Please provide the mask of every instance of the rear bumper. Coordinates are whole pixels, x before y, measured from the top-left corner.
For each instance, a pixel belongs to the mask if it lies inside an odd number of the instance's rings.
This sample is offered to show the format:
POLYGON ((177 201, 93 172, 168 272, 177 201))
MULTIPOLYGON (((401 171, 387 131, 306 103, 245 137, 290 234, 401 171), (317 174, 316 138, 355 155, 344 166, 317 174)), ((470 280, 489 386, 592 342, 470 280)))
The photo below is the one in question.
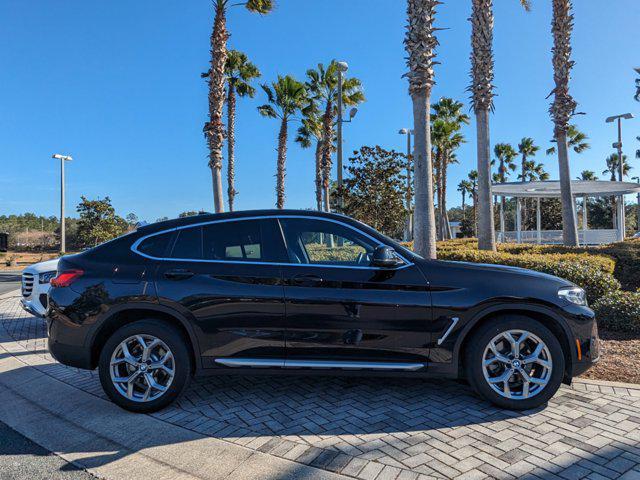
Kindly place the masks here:
POLYGON ((89 349, 77 344, 69 344, 61 342, 61 336, 63 339, 65 335, 61 335, 59 329, 60 323, 47 318, 48 336, 48 349, 52 356, 60 363, 77 368, 86 369, 93 369, 92 363, 91 352, 89 349))

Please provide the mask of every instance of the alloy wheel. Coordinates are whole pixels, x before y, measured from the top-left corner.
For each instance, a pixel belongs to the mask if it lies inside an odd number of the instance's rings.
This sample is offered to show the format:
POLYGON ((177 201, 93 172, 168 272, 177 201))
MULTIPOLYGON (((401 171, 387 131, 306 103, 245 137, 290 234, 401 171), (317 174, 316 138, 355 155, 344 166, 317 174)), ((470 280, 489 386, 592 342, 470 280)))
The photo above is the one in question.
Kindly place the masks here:
POLYGON ((148 402, 158 399, 168 390, 172 383, 175 375, 175 362, 173 354, 169 348, 163 341, 152 335, 140 334, 129 337, 120 343, 114 350, 110 360, 110 376, 116 390, 124 397, 135 402, 148 402))
POLYGON ((482 370, 486 381, 493 390, 501 396, 509 399, 518 400, 531 398, 542 392, 550 380, 553 367, 552 359, 549 348, 538 336, 525 330, 513 329, 497 334, 486 346, 482 359, 482 370))

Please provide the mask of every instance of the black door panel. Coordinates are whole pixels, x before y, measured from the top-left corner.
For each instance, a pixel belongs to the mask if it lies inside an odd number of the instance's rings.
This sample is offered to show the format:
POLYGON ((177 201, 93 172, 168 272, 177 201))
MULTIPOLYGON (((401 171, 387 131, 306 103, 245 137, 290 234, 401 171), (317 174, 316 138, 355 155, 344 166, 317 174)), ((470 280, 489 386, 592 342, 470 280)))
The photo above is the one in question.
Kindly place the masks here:
POLYGON ((212 223, 203 227, 194 227, 180 231, 171 255, 181 257, 175 260, 167 259, 160 262, 156 278, 159 300, 181 310, 191 317, 198 334, 201 354, 208 359, 209 364, 218 357, 284 358, 284 294, 280 267, 276 262, 281 261, 284 250, 279 232, 279 227, 275 220, 248 220, 239 222, 212 223), (189 243, 180 245, 180 238, 186 238, 189 243), (189 255, 198 255, 198 259, 188 260, 189 255))
POLYGON ((431 315, 430 293, 421 271, 409 261, 399 268, 389 269, 367 267, 372 252, 381 242, 340 223, 305 219, 281 219, 291 264, 282 268, 285 285, 287 360, 324 360, 370 362, 425 362, 427 358, 431 315))

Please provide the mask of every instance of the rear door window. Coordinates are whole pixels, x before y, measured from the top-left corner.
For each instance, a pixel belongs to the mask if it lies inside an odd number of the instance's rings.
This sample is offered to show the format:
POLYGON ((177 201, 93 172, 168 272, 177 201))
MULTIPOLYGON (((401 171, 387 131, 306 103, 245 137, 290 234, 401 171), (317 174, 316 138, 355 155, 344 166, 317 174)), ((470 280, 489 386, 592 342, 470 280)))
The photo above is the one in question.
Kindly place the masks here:
POLYGON ((284 247, 281 236, 275 229, 279 227, 274 220, 264 220, 243 220, 213 223, 203 227, 203 249, 204 259, 223 261, 256 262, 273 262, 282 261, 285 257, 284 247))

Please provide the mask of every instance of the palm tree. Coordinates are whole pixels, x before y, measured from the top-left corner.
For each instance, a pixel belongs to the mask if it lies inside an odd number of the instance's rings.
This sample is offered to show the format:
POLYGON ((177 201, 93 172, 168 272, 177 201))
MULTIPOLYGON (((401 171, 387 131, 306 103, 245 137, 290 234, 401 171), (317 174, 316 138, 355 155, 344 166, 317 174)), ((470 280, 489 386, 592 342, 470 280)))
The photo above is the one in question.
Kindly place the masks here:
MULTIPOLYGON (((229 36, 226 26, 226 12, 231 0, 213 0, 215 11, 215 15, 212 33, 210 37, 211 58, 210 63, 210 68, 207 74, 209 89, 208 101, 209 107, 209 118, 203 129, 209 150, 209 166, 211 170, 215 212, 224 212, 224 205, 221 172, 223 155, 222 151, 225 132, 222 120, 225 97, 225 69, 227 62, 227 48, 226 44, 229 36)), ((273 7, 273 0, 248 0, 242 4, 248 11, 263 14, 269 13, 273 7)))
POLYGON ((234 182, 235 176, 235 127, 236 95, 242 98, 247 97, 253 98, 255 94, 255 88, 250 84, 251 80, 258 78, 261 74, 258 68, 248 60, 246 54, 236 50, 229 50, 225 69, 227 85, 227 126, 228 170, 227 174, 228 186, 228 202, 230 211, 234 211, 234 200, 237 193, 234 182))
POLYGON ((472 185, 470 181, 466 180, 461 180, 457 187, 457 191, 461 192, 462 198, 462 204, 463 217, 466 216, 466 195, 471 193, 472 185))
MULTIPOLYGON (((606 158, 606 162, 607 168, 601 173, 604 175, 610 173, 611 175, 610 181, 616 181, 617 176, 619 173, 619 157, 617 153, 613 153, 606 158)), ((627 155, 623 155, 623 175, 627 176, 632 167, 629 165, 627 155)))
POLYGON ((453 152, 466 141, 460 132, 463 124, 469 124, 469 117, 462 112, 463 104, 450 98, 442 98, 433 105, 431 141, 435 158, 434 167, 436 175, 435 183, 436 185, 438 212, 438 231, 440 239, 452 238, 446 204, 447 173, 448 165, 458 162, 453 152))
POLYGON ((555 88, 551 93, 554 99, 549 111, 554 122, 554 137, 558 150, 559 171, 561 194, 564 244, 568 246, 578 246, 577 222, 572 191, 567 138, 569 122, 575 112, 577 103, 569 93, 569 87, 570 73, 574 63, 571 59, 572 48, 571 43, 573 24, 572 4, 571 0, 553 0, 553 10, 552 29, 553 39, 552 58, 555 88))
POLYGON ((577 180, 588 181, 597 181, 598 179, 594 171, 589 170, 585 170, 581 172, 580 176, 576 178, 577 180))
POLYGON ((525 174, 525 165, 529 157, 535 156, 538 151, 540 147, 536 146, 533 139, 529 137, 521 138, 521 141, 518 145, 518 153, 522 156, 521 167, 521 174, 523 178, 525 174))
MULTIPOLYGON (((326 67, 322 64, 318 64, 317 69, 310 69, 306 71, 307 77, 306 87, 314 107, 323 111, 322 120, 322 137, 321 146, 322 158, 324 207, 326 211, 330 211, 330 180, 332 164, 332 154, 334 147, 334 125, 337 114, 338 86, 338 62, 334 60, 326 67)), ((365 100, 360 79, 352 77, 343 78, 343 89, 342 102, 345 107, 357 105, 365 100)))
POLYGON ((409 90, 413 105, 414 129, 414 187, 415 191, 414 224, 414 249, 423 257, 432 259, 436 258, 436 229, 433 196, 433 176, 431 152, 431 125, 430 113, 432 88, 435 82, 433 69, 435 54, 434 50, 438 43, 435 33, 434 21, 439 0, 407 0, 407 29, 404 42, 407 55, 409 90))
POLYGON ((468 174, 468 180, 471 185, 470 191, 473 204, 474 226, 474 235, 478 236, 477 235, 478 228, 477 221, 477 214, 478 192, 478 179, 479 175, 477 170, 471 170, 468 174))
MULTIPOLYGON (((586 141, 590 138, 586 134, 580 131, 575 124, 569 124, 567 132, 567 141, 568 147, 574 150, 574 152, 580 154, 590 148, 590 144, 586 141)), ((546 150, 546 155, 555 155, 557 151, 555 145, 546 150)))
MULTIPOLYGON (((494 146, 494 154, 498 163, 498 171, 496 180, 500 183, 505 183, 510 173, 518 169, 514 161, 518 154, 510 144, 506 143, 499 143, 494 146)), ((500 223, 500 230, 502 233, 505 229, 504 222, 504 214, 506 207, 506 199, 502 195, 500 205, 500 211, 499 215, 500 223)))
POLYGON ((276 182, 277 208, 284 209, 285 195, 286 157, 287 151, 288 123, 296 113, 304 109, 308 102, 307 92, 304 84, 298 81, 288 74, 286 77, 278 76, 277 82, 273 82, 271 86, 266 85, 262 85, 262 88, 266 94, 269 103, 258 107, 259 112, 264 116, 271 118, 278 118, 281 122, 278 138, 278 150, 276 182))
MULTIPOLYGON (((469 89, 472 95, 472 107, 476 117, 477 143, 478 195, 478 240, 479 248, 483 250, 495 250, 495 233, 491 189, 490 160, 490 146, 489 113, 493 108, 494 85, 493 30, 494 21, 493 8, 493 0, 472 0, 472 11, 470 19, 472 26, 471 43, 472 47, 471 62, 471 75, 472 81, 469 89)), ((530 9, 529 0, 519 0, 526 10, 530 9)))
POLYGON ((308 113, 306 117, 302 120, 302 124, 298 129, 298 134, 295 140, 298 143, 304 148, 310 148, 314 139, 316 144, 315 153, 315 185, 316 205, 317 211, 322 211, 323 187, 322 145, 322 120, 317 112, 313 111, 308 113))

